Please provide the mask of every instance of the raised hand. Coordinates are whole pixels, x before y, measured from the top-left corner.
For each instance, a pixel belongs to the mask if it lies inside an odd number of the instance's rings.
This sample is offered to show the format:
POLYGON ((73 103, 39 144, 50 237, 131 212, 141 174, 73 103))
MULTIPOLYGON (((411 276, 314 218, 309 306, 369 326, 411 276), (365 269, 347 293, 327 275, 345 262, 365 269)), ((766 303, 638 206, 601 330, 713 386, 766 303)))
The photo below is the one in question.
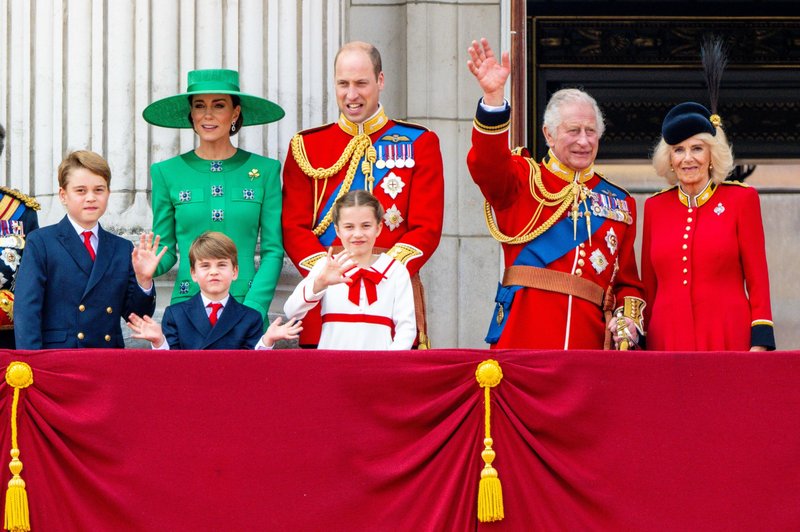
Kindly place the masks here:
POLYGON ((265 346, 270 347, 278 340, 291 340, 299 338, 299 333, 303 330, 302 323, 303 322, 294 317, 282 325, 282 317, 277 317, 270 325, 262 338, 262 342, 265 346))
POLYGON ((487 39, 481 37, 480 42, 474 40, 468 50, 470 58, 467 62, 468 69, 475 77, 484 93, 483 101, 486 105, 495 106, 501 106, 504 102, 504 90, 505 84, 510 74, 510 60, 508 52, 503 52, 499 63, 487 39))
POLYGON ((323 259, 326 263, 314 281, 313 288, 313 293, 318 293, 329 286, 342 283, 348 284, 352 284, 352 279, 348 278, 344 274, 356 266, 356 262, 351 259, 351 254, 345 250, 333 256, 332 248, 329 248, 327 256, 323 259))
POLYGON ((151 232, 141 234, 138 246, 135 246, 132 253, 132 263, 135 275, 140 286, 145 290, 149 290, 152 285, 152 278, 157 266, 167 249, 166 245, 158 254, 157 252, 160 240, 160 236, 156 236, 151 232))
POLYGON ((132 312, 126 324, 133 334, 131 336, 134 338, 146 340, 150 342, 156 347, 160 347, 165 339, 160 324, 155 321, 149 316, 140 317, 136 314, 132 312))

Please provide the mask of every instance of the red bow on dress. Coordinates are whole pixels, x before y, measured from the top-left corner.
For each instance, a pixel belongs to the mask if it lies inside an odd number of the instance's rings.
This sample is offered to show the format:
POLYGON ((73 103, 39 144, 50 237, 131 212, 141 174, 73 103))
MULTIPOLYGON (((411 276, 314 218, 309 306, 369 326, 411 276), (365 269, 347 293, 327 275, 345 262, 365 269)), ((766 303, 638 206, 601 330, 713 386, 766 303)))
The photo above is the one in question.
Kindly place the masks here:
POLYGON ((350 278, 354 281, 350 285, 348 298, 353 304, 358 305, 360 300, 360 294, 362 283, 365 288, 367 297, 368 305, 377 301, 377 294, 376 285, 380 283, 384 278, 382 274, 374 270, 366 269, 358 269, 350 278))

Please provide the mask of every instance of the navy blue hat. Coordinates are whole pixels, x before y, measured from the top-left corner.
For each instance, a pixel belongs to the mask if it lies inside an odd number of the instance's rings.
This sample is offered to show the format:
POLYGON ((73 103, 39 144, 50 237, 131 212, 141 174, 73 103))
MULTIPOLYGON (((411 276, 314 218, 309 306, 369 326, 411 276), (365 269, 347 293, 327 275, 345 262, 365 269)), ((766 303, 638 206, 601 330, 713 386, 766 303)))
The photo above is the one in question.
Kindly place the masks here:
POLYGON ((664 119, 662 126, 662 135, 666 143, 670 145, 675 145, 697 134, 705 132, 715 136, 716 130, 713 120, 719 121, 719 117, 713 114, 703 105, 693 102, 684 102, 673 107, 667 114, 664 119))

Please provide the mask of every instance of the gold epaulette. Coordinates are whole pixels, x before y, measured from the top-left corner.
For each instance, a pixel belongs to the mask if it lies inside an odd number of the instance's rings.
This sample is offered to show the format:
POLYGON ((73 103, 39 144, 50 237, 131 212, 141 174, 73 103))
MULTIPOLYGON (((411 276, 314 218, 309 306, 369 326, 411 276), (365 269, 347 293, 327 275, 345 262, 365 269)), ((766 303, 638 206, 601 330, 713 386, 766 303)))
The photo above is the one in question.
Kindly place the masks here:
POLYGON ((394 122, 404 125, 411 128, 420 129, 425 131, 429 131, 429 128, 420 124, 406 121, 403 120, 393 119, 394 122))
POLYGON ((7 195, 11 196, 19 200, 26 205, 26 207, 30 208, 34 210, 40 210, 41 206, 34 197, 27 195, 23 193, 18 190, 3 186, 0 186, 0 192, 7 195))
POLYGON ((673 186, 668 187, 661 190, 651 195, 650 197, 654 197, 663 193, 673 190, 677 188, 677 185, 673 185, 673 186))
POLYGON ((718 185, 733 185, 740 186, 746 188, 750 188, 750 185, 744 182, 734 181, 723 181, 718 185))

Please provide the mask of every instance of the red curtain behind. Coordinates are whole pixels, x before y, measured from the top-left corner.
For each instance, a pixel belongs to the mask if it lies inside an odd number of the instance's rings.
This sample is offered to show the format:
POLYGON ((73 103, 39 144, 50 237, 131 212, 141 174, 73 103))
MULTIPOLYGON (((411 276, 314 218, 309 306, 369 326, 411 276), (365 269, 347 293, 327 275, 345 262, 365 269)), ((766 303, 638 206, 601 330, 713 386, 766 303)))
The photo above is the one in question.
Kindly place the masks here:
MULTIPOLYGON (((800 353, 648 353, 450 350, 351 353, 323 351, 225 352, 160 352, 133 350, 64 351, 0 352, 0 366, 21 359, 33 368, 34 384, 22 392, 19 414, 19 445, 34 531, 219 530, 273 531, 362 530, 800 530, 800 353), (475 380, 476 365, 489 357, 499 361, 505 378, 492 392, 492 434, 507 515, 502 522, 479 524, 476 510, 484 432, 483 392, 475 380)), ((9 480, 11 386, 0 384, 3 488, 9 480)))

